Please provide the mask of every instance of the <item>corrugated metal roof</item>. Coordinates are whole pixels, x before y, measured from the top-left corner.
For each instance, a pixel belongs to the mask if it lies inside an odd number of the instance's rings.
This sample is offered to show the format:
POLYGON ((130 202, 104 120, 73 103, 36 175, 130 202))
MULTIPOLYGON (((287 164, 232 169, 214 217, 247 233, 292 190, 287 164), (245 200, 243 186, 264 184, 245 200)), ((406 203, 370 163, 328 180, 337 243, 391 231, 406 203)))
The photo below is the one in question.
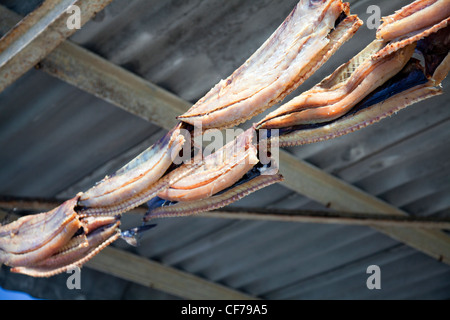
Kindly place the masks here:
MULTIPOLYGON (((194 217, 156 221, 159 226, 144 236, 139 247, 131 248, 119 240, 115 246, 261 298, 274 299, 450 299, 450 267, 387 236, 367 227, 258 221, 243 221, 194 217), (368 290, 366 268, 374 263, 382 269, 382 290, 368 290)), ((131 159, 160 136, 164 130, 37 70, 32 70, 0 95, 0 194, 20 197, 65 198, 84 190, 131 159)), ((231 74, 276 28, 295 5, 296 0, 279 2, 267 1, 170 0, 134 1, 116 0, 73 36, 71 40, 191 102, 195 102, 219 80, 231 74)), ((450 134, 449 83, 448 79, 443 83, 446 94, 409 107, 388 119, 360 131, 330 141, 288 149, 296 156, 412 214, 422 216, 450 216, 450 154, 447 142, 450 134)), ((35 279, 10 273, 4 266, 0 273, 0 285, 5 288, 23 290, 41 298, 134 299, 168 299, 176 297, 85 268, 83 272, 83 289, 77 292, 67 290, 64 275, 46 279, 35 279)), ((235 204, 241 207, 262 207, 298 209, 326 209, 321 205, 280 185, 275 185, 257 192, 235 204)), ((328 63, 300 88, 300 92, 315 84, 356 53, 374 38, 374 30, 363 27, 351 41, 342 47, 328 63)), ((385 16, 410 1, 383 1, 376 2, 385 16)), ((365 21, 370 1, 352 1, 352 11, 365 21)), ((13 0, 0 2, 23 15, 34 7, 32 2, 18 6, 13 0)), ((124 220, 124 227, 136 225, 136 216, 124 220)))

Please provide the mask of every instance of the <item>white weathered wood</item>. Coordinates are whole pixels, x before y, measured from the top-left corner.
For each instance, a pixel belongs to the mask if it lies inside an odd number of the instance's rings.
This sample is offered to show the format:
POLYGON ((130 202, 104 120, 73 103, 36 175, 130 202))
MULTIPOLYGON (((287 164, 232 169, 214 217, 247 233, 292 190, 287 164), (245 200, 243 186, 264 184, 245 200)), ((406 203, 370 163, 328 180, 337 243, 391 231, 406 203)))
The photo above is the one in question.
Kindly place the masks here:
MULTIPOLYGON (((141 285, 163 291, 185 299, 202 300, 240 300, 255 299, 255 298, 222 285, 207 280, 194 275, 162 264, 126 251, 112 247, 108 247, 101 252, 86 264, 85 266, 141 285)), ((39 201, 33 201, 31 202, 22 202, 22 205, 35 210, 42 211, 48 208, 54 208, 55 202, 40 203, 39 201)), ((16 214, 8 214, 7 212, 0 210, 0 222, 7 217, 9 222, 18 218, 16 214)), ((21 202, 15 202, 16 207, 21 202)))

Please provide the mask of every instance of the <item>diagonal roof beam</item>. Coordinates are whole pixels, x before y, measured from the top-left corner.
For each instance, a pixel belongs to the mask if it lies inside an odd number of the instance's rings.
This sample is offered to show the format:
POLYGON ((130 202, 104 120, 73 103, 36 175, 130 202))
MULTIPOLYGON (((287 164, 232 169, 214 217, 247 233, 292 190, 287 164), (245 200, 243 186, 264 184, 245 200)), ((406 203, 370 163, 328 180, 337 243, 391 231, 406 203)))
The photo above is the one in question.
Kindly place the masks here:
MULTIPOLYGON (((92 53, 67 41, 41 62, 42 69, 46 72, 112 103, 132 113, 150 121, 166 129, 170 129, 177 123, 174 116, 183 113, 191 104, 169 93, 92 53), (140 97, 135 103, 124 98, 124 90, 130 95, 140 97), (128 83, 139 83, 136 89, 128 83), (159 107, 172 105, 167 109, 159 107), (155 111, 157 116, 151 116, 155 111), (111 70, 110 74, 104 70, 111 70)), ((407 213, 303 161, 296 158, 284 150, 280 150, 280 170, 285 178, 283 185, 291 189, 331 208, 344 211, 403 215, 407 213)), ((435 258, 450 264, 450 237, 441 231, 418 228, 378 227, 376 229, 435 258)), ((1 9, 0 16, 7 15, 7 11, 1 9)))
POLYGON ((7 33, 0 41, 0 92, 37 64, 42 59, 62 42, 74 33, 77 29, 68 27, 68 21, 70 14, 66 11, 73 5, 78 6, 80 26, 87 22, 113 0, 45 0, 41 6, 24 18, 7 33))
POLYGON ((176 117, 192 105, 188 102, 120 67, 115 65, 85 49, 68 41, 66 41, 44 59, 39 66, 43 71, 98 97, 133 114, 168 130, 174 127, 177 122, 176 117))
MULTIPOLYGON (((150 288, 160 290, 185 299, 200 300, 252 300, 256 298, 222 285, 207 280, 186 272, 173 268, 126 251, 112 247, 108 247, 101 251, 96 257, 85 264, 85 266, 150 288)), ((41 203, 37 201, 33 201, 27 206, 37 209, 42 209, 46 210, 53 207, 58 204, 53 202, 41 203)), ((20 217, 14 214, 7 214, 0 209, 0 222, 6 217, 10 221, 20 217)))

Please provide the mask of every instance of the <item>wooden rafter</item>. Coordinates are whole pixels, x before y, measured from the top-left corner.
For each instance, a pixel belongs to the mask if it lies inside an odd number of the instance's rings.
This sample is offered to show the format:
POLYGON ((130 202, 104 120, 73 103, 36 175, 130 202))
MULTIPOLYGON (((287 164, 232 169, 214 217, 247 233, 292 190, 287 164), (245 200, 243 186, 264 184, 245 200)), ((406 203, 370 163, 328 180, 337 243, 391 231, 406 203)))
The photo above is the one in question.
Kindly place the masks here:
MULTIPOLYGON (((87 265, 94 269, 113 274, 124 279, 136 282, 145 286, 151 286, 186 299, 250 299, 251 297, 237 291, 201 278, 196 276, 114 248, 108 248, 87 265), (135 262, 131 267, 128 263, 130 260, 135 262)), ((42 25, 38 36, 28 40, 22 48, 14 51, 4 58, 5 63, 0 66, 0 92, 10 84, 39 62, 76 30, 68 31, 65 24, 67 17, 59 18, 55 17, 56 22, 42 25), (4 74, 10 74, 6 78, 4 74)), ((137 113, 141 114, 145 112, 145 107, 148 102, 148 97, 157 97, 161 90, 111 64, 103 65, 94 64, 88 67, 97 66, 93 74, 101 80, 104 75, 98 73, 104 71, 109 77, 110 83, 115 74, 114 70, 118 69, 120 80, 128 83, 128 87, 118 86, 125 83, 119 81, 114 89, 114 98, 107 101, 112 102, 117 101, 117 95, 121 88, 124 99, 119 103, 137 107, 137 113), (132 105, 126 102, 131 102, 133 96, 126 94, 130 92, 135 98, 136 104, 132 105), (137 97, 136 93, 141 88, 141 95, 137 97), (130 91, 131 86, 134 90, 130 91)), ((20 40, 20 34, 25 34, 37 26, 39 19, 49 14, 56 14, 63 15, 64 10, 60 10, 55 13, 51 10, 58 1, 48 1, 31 15, 24 19, 20 25, 19 33, 9 33, 2 39, 4 46, 8 47, 7 42, 12 42, 20 40)), ((90 1, 71 1, 82 7, 82 23, 88 21, 94 13, 99 11, 112 0, 90 1)), ((5 34, 17 23, 21 21, 21 17, 0 5, 0 34, 5 34)), ((67 48, 73 55, 76 50, 82 51, 81 56, 86 57, 89 53, 67 42, 57 49, 54 54, 62 53, 59 59, 64 59, 65 50, 61 52, 60 48, 67 48)), ((176 105, 177 97, 172 97, 166 105, 156 98, 152 103, 160 106, 165 113, 176 105)), ((77 63, 77 59, 71 54, 72 62, 77 63)), ((163 91, 162 96, 167 100, 167 95, 163 91)), ((175 112, 172 117, 166 117, 170 120, 175 116, 175 112)), ((90 70, 84 70, 83 76, 90 70)))
MULTIPOLYGON (((111 247, 108 247, 98 254, 95 258, 84 265, 87 267, 99 271, 148 287, 163 291, 182 298, 189 299, 199 299, 204 300, 213 299, 236 300, 247 300, 255 298, 222 285, 207 280, 186 272, 164 265, 160 263, 123 250, 111 247)), ((35 201, 27 202, 19 201, 14 203, 15 206, 22 205, 29 210, 45 211, 55 206, 58 202, 47 202, 35 201)), ((12 214, 8 214, 4 211, 0 210, 0 221, 6 218, 10 221, 17 219, 19 216, 12 214)), ((8 207, 4 202, 4 206, 8 207)))
MULTIPOLYGON (((86 84, 93 78, 103 78, 102 85, 99 89, 89 86, 88 91, 101 98, 111 102, 134 114, 142 117, 166 129, 170 129, 176 123, 174 113, 180 114, 189 106, 188 102, 174 96, 161 88, 155 92, 154 85, 143 79, 137 80, 138 77, 83 49, 79 49, 75 44, 61 46, 41 63, 43 70, 82 89, 86 89, 86 84), (147 108, 134 108, 134 104, 122 99, 120 82, 129 94, 149 100, 143 104, 147 108), (140 85, 136 91, 127 84, 132 81, 139 81, 145 85, 140 85), (106 70, 115 70, 111 75, 100 70, 98 75, 96 71, 99 64, 106 70), (168 104, 173 106, 160 111, 159 106, 168 104), (159 116, 148 118, 148 113, 153 114, 153 112, 159 116), (74 73, 78 77, 73 77, 74 73)), ((405 215, 406 213, 371 195, 305 162, 294 157, 284 150, 280 150, 280 169, 286 180, 283 185, 294 191, 306 196, 333 209, 354 212, 376 212, 380 213, 405 215)), ((408 230, 385 227, 379 227, 378 230, 394 238, 445 262, 450 263, 450 237, 438 230, 422 230, 412 228, 408 230)))

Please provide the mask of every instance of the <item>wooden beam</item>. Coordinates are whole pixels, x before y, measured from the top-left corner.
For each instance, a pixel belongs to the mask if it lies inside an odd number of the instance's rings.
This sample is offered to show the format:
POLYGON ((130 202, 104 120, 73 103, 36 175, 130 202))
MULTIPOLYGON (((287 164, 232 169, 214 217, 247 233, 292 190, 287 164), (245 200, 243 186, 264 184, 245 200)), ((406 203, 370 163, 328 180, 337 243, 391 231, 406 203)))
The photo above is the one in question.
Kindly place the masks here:
MULTIPOLYGON (((235 290, 188 273, 162 264, 126 251, 112 247, 106 248, 86 264, 85 266, 144 286, 166 292, 184 299, 201 300, 247 300, 255 298, 235 290)), ((39 203, 39 201, 32 201, 27 204, 28 208, 41 209, 54 208, 55 202, 39 203)), ((19 216, 12 214, 8 214, 0 209, 0 222, 7 217, 9 221, 16 220, 19 216)), ((18 201, 16 204, 20 203, 25 204, 26 202, 18 201)))
POLYGON ((79 13, 80 26, 90 20, 92 16, 101 10, 113 0, 47 0, 35 10, 24 18, 5 35, 0 40, 0 92, 37 64, 42 59, 62 42, 74 33, 77 29, 68 27, 67 21, 70 16, 67 11, 71 6, 76 5, 80 9, 79 13))
MULTIPOLYGON (((176 117, 188 109, 192 105, 165 90, 98 56, 69 41, 65 41, 40 62, 38 67, 45 72, 127 111, 146 120, 157 124, 168 131, 177 123, 176 117)), ((19 15, 0 5, 0 34, 5 32, 21 19, 19 15)))

